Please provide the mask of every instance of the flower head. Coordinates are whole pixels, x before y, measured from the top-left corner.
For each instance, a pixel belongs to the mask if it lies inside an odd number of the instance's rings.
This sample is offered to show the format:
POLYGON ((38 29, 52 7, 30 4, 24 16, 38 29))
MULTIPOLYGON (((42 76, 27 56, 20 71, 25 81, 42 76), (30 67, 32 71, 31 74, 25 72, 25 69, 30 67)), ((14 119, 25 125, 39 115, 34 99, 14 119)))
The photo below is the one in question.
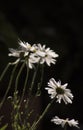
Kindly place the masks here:
POLYGON ((39 58, 37 57, 35 57, 34 53, 30 53, 30 54, 26 52, 23 50, 16 50, 11 48, 9 49, 10 53, 7 55, 12 56, 17 58, 14 62, 10 63, 13 65, 16 64, 20 61, 21 62, 25 62, 26 64, 27 65, 28 65, 30 69, 32 69, 34 65, 33 64, 38 62, 39 60, 39 58), (27 54, 26 55, 26 53, 27 53, 27 54))
POLYGON ((34 44, 31 46, 32 45, 27 42, 22 42, 20 39, 19 44, 21 49, 25 51, 23 52, 35 52, 36 48, 36 44, 34 44))
POLYGON ((16 61, 10 64, 17 64, 24 56, 24 52, 22 50, 18 50, 11 48, 9 48, 10 54, 9 52, 8 56, 12 56, 18 58, 15 60, 16 61))
POLYGON ((47 91, 48 89, 48 94, 50 94, 51 99, 55 98, 56 96, 57 102, 61 103, 61 99, 62 100, 66 103, 64 104, 71 103, 72 103, 73 95, 72 96, 71 90, 66 88, 68 84, 67 83, 63 85, 61 85, 61 81, 56 82, 54 78, 51 78, 48 83, 48 86, 50 86, 45 88, 47 91))
POLYGON ((55 123, 57 125, 61 125, 63 128, 65 125, 69 125, 71 128, 71 126, 79 128, 78 125, 79 124, 77 120, 76 122, 74 119, 69 120, 68 118, 64 120, 65 119, 61 119, 57 116, 56 116, 52 119, 50 120, 55 123))
POLYGON ((40 64, 42 64, 46 62, 46 63, 49 67, 51 64, 51 63, 55 64, 56 60, 55 58, 58 57, 58 53, 57 55, 53 50, 50 50, 50 48, 44 48, 47 46, 43 45, 43 46, 40 44, 37 45, 36 53, 40 58, 40 64))
POLYGON ((31 45, 27 42, 22 42, 20 39, 18 43, 19 43, 19 47, 16 51, 16 49, 12 49, 12 48, 8 50, 10 51, 9 56, 12 56, 17 58, 17 60, 11 64, 15 64, 19 62, 20 61, 21 62, 25 62, 25 59, 29 60, 28 61, 29 67, 32 68, 33 64, 36 63, 40 62, 40 64, 42 64, 46 62, 46 63, 49 67, 51 63, 55 64, 56 60, 55 58, 58 57, 58 53, 57 55, 53 50, 50 50, 50 48, 45 48, 45 45, 42 46, 41 44, 35 44, 31 45))
MULTIPOLYGON (((28 61, 28 65, 31 70, 34 66, 34 64, 39 62, 39 58, 38 57, 34 57, 36 56, 32 53, 29 55, 28 61)), ((27 65, 27 62, 26 63, 27 65)))

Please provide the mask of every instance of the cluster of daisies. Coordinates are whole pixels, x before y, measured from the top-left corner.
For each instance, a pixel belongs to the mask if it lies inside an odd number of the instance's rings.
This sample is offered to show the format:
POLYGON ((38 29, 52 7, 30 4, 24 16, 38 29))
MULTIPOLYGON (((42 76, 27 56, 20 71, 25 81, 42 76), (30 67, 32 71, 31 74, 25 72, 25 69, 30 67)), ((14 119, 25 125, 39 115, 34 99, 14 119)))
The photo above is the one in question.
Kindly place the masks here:
MULTIPOLYGON (((54 52, 54 51, 49 48, 45 48, 47 47, 45 45, 37 44, 30 45, 28 42, 24 42, 20 41, 17 43, 19 43, 19 47, 18 49, 14 49, 10 48, 9 51, 10 51, 9 56, 12 56, 18 58, 13 62, 10 64, 17 64, 19 62, 25 62, 31 70, 34 66, 34 64, 41 63, 39 64, 43 64, 45 63, 49 66, 51 66, 51 63, 54 64, 56 63, 56 59, 59 55, 54 52)), ((54 78, 51 78, 48 83, 48 87, 44 88, 48 91, 48 95, 49 94, 51 99, 56 99, 56 102, 61 103, 62 99, 66 105, 67 104, 70 103, 71 105, 73 98, 73 93, 72 95, 71 90, 66 88, 68 84, 67 83, 63 85, 61 85, 61 81, 56 82, 54 78)), ((65 119, 60 119, 59 117, 55 116, 51 121, 58 125, 61 125, 63 128, 67 123, 69 126, 73 126, 78 127, 78 121, 73 120, 75 119, 69 120, 68 118, 64 120, 65 119)))
POLYGON ((10 64, 15 64, 19 62, 26 62, 26 63, 29 67, 31 69, 33 68, 35 63, 45 64, 43 63, 45 63, 49 66, 52 64, 50 63, 54 64, 56 63, 56 59, 54 58, 58 57, 58 54, 57 54, 52 50, 50 48, 46 48, 46 47, 44 44, 43 46, 40 44, 35 44, 31 45, 27 42, 25 42, 19 41, 18 44, 19 42, 19 47, 18 49, 14 49, 10 48, 9 51, 10 51, 9 56, 12 56, 17 58, 15 62, 14 62, 10 64))

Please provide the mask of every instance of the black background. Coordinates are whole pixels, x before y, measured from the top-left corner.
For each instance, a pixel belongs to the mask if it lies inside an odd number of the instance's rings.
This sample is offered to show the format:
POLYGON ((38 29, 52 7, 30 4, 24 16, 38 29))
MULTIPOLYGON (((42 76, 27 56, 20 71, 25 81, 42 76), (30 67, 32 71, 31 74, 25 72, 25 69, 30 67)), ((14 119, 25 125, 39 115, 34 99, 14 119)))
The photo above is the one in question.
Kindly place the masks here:
MULTIPOLYGON (((55 4, 51 1, 47 2, 43 2, 39 1, 40 2, 24 0, 25 1, 17 1, 13 0, 11 1, 0 1, 0 69, 1 73, 2 71, 8 62, 9 60, 7 54, 8 56, 8 48, 13 47, 13 48, 18 46, 17 43, 17 39, 19 38, 24 41, 27 41, 32 44, 37 43, 46 44, 47 47, 50 47, 59 54, 59 58, 57 58, 57 62, 56 65, 53 65, 49 68, 47 67, 45 72, 44 79, 45 82, 48 82, 49 78, 53 77, 57 80, 61 80, 63 84, 67 82, 69 83, 69 87, 74 95, 74 100, 72 105, 64 106, 64 102, 61 106, 55 103, 51 111, 45 116, 42 126, 43 126, 43 130, 48 129, 54 130, 56 127, 54 124, 50 123, 50 119, 57 114, 57 116, 64 117, 74 118, 78 120, 79 120, 80 126, 82 129, 83 119, 83 109, 82 105, 83 89, 83 76, 82 78, 83 72, 83 61, 82 63, 83 57, 83 5, 83 1, 81 0, 55 0, 55 4)), ((48 96, 46 91, 44 91, 42 97, 42 102, 41 100, 42 107, 45 107, 46 105, 50 100, 48 96)), ((2 84, 4 88, 0 90, 1 92, 2 97, 5 90, 6 79, 5 78, 5 83, 2 84)), ((61 127, 57 127, 57 130, 59 128, 61 127)))

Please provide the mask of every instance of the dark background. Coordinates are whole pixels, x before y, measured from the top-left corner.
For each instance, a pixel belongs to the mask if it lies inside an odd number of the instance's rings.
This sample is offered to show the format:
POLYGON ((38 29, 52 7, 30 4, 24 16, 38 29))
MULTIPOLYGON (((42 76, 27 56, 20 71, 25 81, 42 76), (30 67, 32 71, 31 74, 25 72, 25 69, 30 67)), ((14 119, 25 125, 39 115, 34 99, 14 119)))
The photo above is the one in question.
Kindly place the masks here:
MULTIPOLYGON (((83 57, 83 5, 83 1, 81 0, 55 0, 55 3, 48 1, 50 2, 40 2, 42 1, 36 2, 32 1, 32 2, 27 0, 21 1, 11 0, 13 1, 0 1, 0 72, 3 72, 2 71, 8 62, 9 61, 8 56, 8 48, 15 47, 17 47, 17 39, 19 38, 22 40, 27 41, 32 44, 37 43, 46 44, 47 47, 50 47, 59 54, 59 58, 57 58, 57 62, 56 65, 52 65, 49 69, 47 66, 44 77, 46 84, 50 78, 53 77, 57 80, 61 80, 63 84, 67 82, 69 83, 69 87, 74 95, 74 100, 72 105, 64 106, 64 102, 61 106, 57 104, 52 105, 52 110, 46 115, 42 123, 43 130, 48 129, 54 130, 56 128, 61 128, 59 127, 55 127, 57 126, 52 123, 50 123, 50 119, 56 115, 61 117, 62 118, 67 118, 65 117, 74 118, 78 120, 79 120, 80 126, 82 130, 83 120, 83 108, 82 104, 83 92, 83 81, 82 77, 83 73, 83 61, 82 63, 83 57)), ((45 108, 46 105, 50 100, 46 91, 44 91, 42 97, 41 106, 45 108)), ((3 89, 1 86, 0 92, 1 98, 6 88, 6 86, 5 85, 7 81, 5 78, 5 83, 2 83, 3 87, 3 89)), ((73 128, 69 128, 73 130, 75 129, 73 128)))

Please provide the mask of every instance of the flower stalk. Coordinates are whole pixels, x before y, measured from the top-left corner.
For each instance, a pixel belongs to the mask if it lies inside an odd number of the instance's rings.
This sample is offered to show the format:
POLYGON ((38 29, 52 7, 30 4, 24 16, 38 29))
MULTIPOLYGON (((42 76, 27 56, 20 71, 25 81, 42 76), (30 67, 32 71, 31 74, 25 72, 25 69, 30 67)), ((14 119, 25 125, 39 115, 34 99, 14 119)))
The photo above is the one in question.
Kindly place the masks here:
POLYGON ((14 75, 15 72, 18 65, 19 64, 16 64, 13 69, 12 72, 8 86, 4 96, 0 104, 0 110, 6 98, 11 86, 14 75))
POLYGON ((25 65, 25 62, 24 62, 21 67, 17 75, 15 85, 15 93, 17 90, 19 78, 23 69, 25 65))
POLYGON ((30 94, 32 91, 34 86, 35 80, 38 70, 39 66, 39 61, 37 65, 37 66, 34 71, 34 74, 33 75, 31 84, 30 89, 30 94))
POLYGON ((9 63, 8 63, 0 77, 0 82, 2 80, 4 76, 11 64, 9 63))
POLYGON ((64 127, 64 130, 67 130, 67 122, 64 127))
POLYGON ((24 95, 26 90, 28 77, 29 75, 29 67, 27 65, 27 71, 25 81, 24 83, 22 95, 20 101, 20 106, 23 100, 24 95))
POLYGON ((41 74, 40 83, 38 83, 37 91, 36 96, 40 96, 41 92, 42 83, 43 83, 44 71, 44 63, 41 67, 41 74))
POLYGON ((55 97, 46 107, 42 114, 40 115, 38 120, 33 124, 31 128, 34 130, 36 130, 40 122, 48 111, 55 100, 55 97))

